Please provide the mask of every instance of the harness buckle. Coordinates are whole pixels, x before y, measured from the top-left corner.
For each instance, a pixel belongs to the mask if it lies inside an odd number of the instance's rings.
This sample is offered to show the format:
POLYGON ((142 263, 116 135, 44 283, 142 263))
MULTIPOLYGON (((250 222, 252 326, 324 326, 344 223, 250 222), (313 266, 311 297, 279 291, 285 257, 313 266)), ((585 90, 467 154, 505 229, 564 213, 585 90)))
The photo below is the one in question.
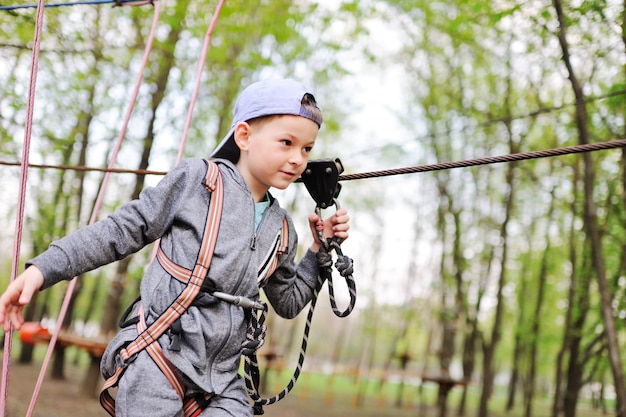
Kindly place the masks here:
POLYGON ((122 358, 121 353, 118 353, 115 357, 115 362, 117 366, 123 369, 126 369, 130 363, 131 363, 137 358, 138 354, 138 352, 128 358, 126 361, 122 358))

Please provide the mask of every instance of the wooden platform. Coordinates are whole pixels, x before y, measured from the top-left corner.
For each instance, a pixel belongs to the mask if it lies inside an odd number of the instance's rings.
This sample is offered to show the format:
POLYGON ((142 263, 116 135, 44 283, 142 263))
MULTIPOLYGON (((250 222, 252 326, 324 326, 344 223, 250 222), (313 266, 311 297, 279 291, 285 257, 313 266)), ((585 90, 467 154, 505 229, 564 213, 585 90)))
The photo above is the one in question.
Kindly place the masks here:
MULTIPOLYGON (((57 344, 61 346, 75 346, 86 350, 92 356, 96 358, 101 358, 108 344, 108 341, 83 337, 66 331, 61 331, 58 336, 57 340, 57 344)), ((27 344, 46 343, 50 342, 52 335, 47 328, 36 322, 27 322, 22 325, 19 333, 20 341, 27 344)))

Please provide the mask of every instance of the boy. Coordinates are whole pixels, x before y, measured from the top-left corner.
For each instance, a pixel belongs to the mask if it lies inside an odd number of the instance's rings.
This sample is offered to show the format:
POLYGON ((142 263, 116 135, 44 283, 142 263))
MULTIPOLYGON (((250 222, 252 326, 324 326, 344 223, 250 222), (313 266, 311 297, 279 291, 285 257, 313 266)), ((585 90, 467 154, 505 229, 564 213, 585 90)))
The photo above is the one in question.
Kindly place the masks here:
MULTIPOLYGON (((303 173, 322 121, 322 116, 313 96, 304 86, 292 80, 266 80, 251 85, 243 91, 236 103, 231 130, 211 156, 218 167, 223 181, 223 208, 210 269, 204 282, 217 291, 258 301, 261 284, 276 313, 287 318, 294 318, 313 297, 319 271, 315 253, 323 246, 314 229, 323 225, 325 237, 348 238, 349 214, 342 208, 324 222, 315 215, 308 216, 314 242, 298 264, 294 261, 297 245, 297 237, 290 218, 269 193, 271 186, 283 190, 303 173), (285 227, 285 218, 288 226, 288 251, 278 256, 278 265, 271 277, 260 276, 285 227)), ((52 243, 47 251, 27 262, 27 269, 12 282, 0 298, 0 320, 6 332, 11 325, 19 329, 23 321, 22 310, 35 292, 131 254, 160 238, 159 256, 146 270, 141 285, 141 302, 133 307, 133 316, 141 315, 148 326, 160 317, 186 286, 167 269, 168 262, 189 270, 195 267, 212 196, 203 185, 207 170, 207 162, 199 158, 184 160, 155 186, 146 188, 139 199, 126 204, 107 218, 52 243)), ((216 298, 211 291, 204 291, 179 318, 176 335, 170 330, 158 339, 158 345, 181 383, 186 397, 207 394, 208 404, 200 416, 251 416, 252 412, 238 369, 250 311, 237 305, 216 298)), ((129 362, 120 381, 114 409, 118 417, 145 415, 169 417, 183 415, 180 393, 144 349, 129 362)), ((138 329, 133 325, 122 329, 109 345, 100 365, 105 378, 114 373, 118 352, 137 336, 138 329)))

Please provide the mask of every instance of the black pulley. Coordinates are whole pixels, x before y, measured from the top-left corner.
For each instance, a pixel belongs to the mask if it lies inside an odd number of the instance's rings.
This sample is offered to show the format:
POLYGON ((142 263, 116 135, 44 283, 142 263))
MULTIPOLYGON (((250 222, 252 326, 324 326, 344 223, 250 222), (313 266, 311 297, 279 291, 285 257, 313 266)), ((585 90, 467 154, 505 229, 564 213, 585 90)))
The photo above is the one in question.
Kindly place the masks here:
POLYGON ((324 209, 333 205, 341 190, 341 186, 339 183, 339 176, 343 171, 343 167, 339 159, 322 159, 309 161, 305 170, 300 179, 305 185, 311 196, 315 201, 318 207, 324 209))

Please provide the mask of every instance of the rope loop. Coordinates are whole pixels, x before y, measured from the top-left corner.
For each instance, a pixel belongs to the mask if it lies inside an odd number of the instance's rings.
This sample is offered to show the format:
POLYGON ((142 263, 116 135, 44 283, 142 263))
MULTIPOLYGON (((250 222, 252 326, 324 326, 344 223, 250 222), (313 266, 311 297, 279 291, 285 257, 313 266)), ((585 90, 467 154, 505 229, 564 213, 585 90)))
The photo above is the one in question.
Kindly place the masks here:
POLYGON ((325 240, 325 246, 318 251, 318 261, 320 269, 320 275, 324 280, 328 281, 330 304, 333 312, 336 316, 342 318, 347 316, 353 311, 356 304, 356 284, 352 275, 354 270, 352 259, 344 255, 340 246, 341 241, 336 238, 329 238, 325 240), (329 252, 334 249, 337 255, 335 266, 340 274, 345 280, 349 291, 350 301, 344 312, 339 309, 335 297, 334 284, 332 276, 332 257, 329 252))

